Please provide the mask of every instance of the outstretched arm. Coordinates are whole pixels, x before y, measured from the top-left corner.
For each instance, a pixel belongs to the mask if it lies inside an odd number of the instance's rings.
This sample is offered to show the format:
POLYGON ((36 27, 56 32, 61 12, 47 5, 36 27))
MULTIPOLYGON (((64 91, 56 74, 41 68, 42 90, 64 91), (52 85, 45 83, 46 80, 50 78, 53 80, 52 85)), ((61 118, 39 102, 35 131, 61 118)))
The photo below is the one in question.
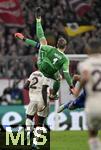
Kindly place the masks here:
POLYGON ((77 90, 76 87, 73 86, 73 81, 69 72, 69 60, 66 60, 63 65, 64 78, 65 78, 70 88, 71 95, 72 94, 76 96, 78 95, 75 94, 77 90))
POLYGON ((47 45, 47 41, 45 37, 43 28, 41 22, 41 8, 39 7, 37 7, 35 12, 36 20, 36 34, 42 46, 43 45, 47 45))
POLYGON ((44 35, 44 33, 41 23, 41 17, 40 19, 36 19, 36 30, 37 36, 39 40, 42 45, 47 45, 47 41, 44 35))
POLYGON ((18 39, 22 40, 23 41, 29 45, 34 46, 32 47, 39 48, 40 47, 40 43, 38 43, 35 41, 24 37, 24 35, 20 33, 15 33, 15 37, 18 39))
POLYGON ((66 80, 69 86, 73 85, 71 75, 70 77, 69 68, 69 60, 65 61, 65 63, 63 65, 63 69, 64 77, 66 80))

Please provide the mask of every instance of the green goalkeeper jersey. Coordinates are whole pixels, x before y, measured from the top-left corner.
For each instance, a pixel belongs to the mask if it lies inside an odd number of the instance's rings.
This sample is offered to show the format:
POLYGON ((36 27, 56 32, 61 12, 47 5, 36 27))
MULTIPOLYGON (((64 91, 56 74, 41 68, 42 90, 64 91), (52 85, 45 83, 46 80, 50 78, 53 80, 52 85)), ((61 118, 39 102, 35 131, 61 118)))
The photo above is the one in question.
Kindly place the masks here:
MULTIPOLYGON (((69 67, 68 69, 69 65, 69 59, 67 59, 64 53, 54 47, 47 45, 43 45, 45 46, 41 46, 39 53, 38 64, 41 65, 43 61, 43 65, 44 63, 48 65, 49 65, 50 68, 46 68, 51 71, 48 71, 53 74, 60 70, 62 67, 63 69, 63 71, 68 71, 69 73, 69 67)), ((47 73, 47 70, 46 71, 47 73)))
POLYGON ((38 65, 41 72, 47 77, 51 78, 56 79, 56 78, 55 74, 62 69, 64 73, 64 77, 69 85, 70 87, 72 84, 72 79, 69 73, 69 60, 63 52, 62 52, 58 49, 54 47, 47 45, 42 45, 40 46, 40 43, 38 43, 34 41, 29 39, 25 39, 25 42, 30 45, 37 48, 41 47, 40 48, 39 52, 38 61, 38 65))
POLYGON ((39 54, 38 63, 40 71, 42 71, 45 76, 49 77, 53 78, 52 77, 54 74, 62 69, 64 73, 65 78, 68 78, 67 81, 70 86, 72 83, 72 79, 71 81, 69 74, 68 76, 69 72, 69 60, 63 52, 62 52, 58 49, 54 47, 47 45, 43 45, 40 47, 39 54))

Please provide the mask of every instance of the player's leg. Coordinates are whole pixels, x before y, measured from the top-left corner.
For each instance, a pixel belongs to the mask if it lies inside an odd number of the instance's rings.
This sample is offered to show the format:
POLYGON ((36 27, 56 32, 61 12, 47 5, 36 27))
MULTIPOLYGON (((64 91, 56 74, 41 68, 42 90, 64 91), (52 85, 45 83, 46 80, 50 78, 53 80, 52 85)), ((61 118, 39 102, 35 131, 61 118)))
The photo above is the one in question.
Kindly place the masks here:
POLYGON ((63 104, 63 105, 59 107, 58 112, 59 113, 63 111, 64 109, 68 109, 72 110, 78 108, 84 108, 86 96, 85 91, 83 91, 80 95, 79 97, 78 97, 74 100, 67 102, 69 103, 63 104))
MULTIPOLYGON (((90 149, 91 150, 101 150, 101 144, 100 140, 98 136, 98 131, 101 127, 101 117, 100 113, 96 112, 96 108, 94 112, 94 108, 92 111, 91 107, 87 107, 93 104, 87 103, 86 104, 86 110, 85 108, 86 112, 87 124, 88 128, 89 140, 88 141, 90 149)), ((94 104, 93 106, 95 106, 94 104)))
POLYGON ((34 115, 31 115, 27 114, 26 117, 26 126, 32 126, 33 122, 34 115))
MULTIPOLYGON (((40 116, 38 114, 38 127, 42 127, 46 117, 40 116)), ((37 137, 36 139, 36 143, 33 143, 32 146, 32 150, 38 150, 39 148, 37 144, 38 141, 40 137, 37 137)), ((41 132, 41 130, 39 131, 41 132)), ((37 127, 37 126, 36 125, 36 127, 37 127)), ((35 130, 34 129, 34 131, 35 131, 35 130)), ((40 134, 41 134, 42 133, 40 133, 40 134)))
POLYGON ((57 112, 59 113, 66 109, 69 109, 69 105, 73 103, 73 101, 69 101, 69 102, 60 106, 57 112))
MULTIPOLYGON (((39 103, 41 102, 37 100, 40 100, 40 92, 37 97, 37 95, 34 95, 33 99, 31 100, 28 106, 27 112, 26 125, 28 127, 30 127, 30 134, 28 135, 27 136, 25 140, 25 142, 28 142, 28 140, 31 140, 29 139, 33 137, 33 130, 35 133, 36 127, 35 129, 36 125, 35 124, 34 129, 32 125, 33 125, 33 118, 36 112, 39 111, 43 110, 44 106, 44 104, 43 103, 39 103)), ((33 142, 32 146, 32 150, 38 150, 39 148, 36 143, 35 145, 33 142)), ((43 119, 42 117, 40 123, 44 120, 43 119)))
POLYGON ((47 45, 47 41, 44 35, 44 33, 41 22, 41 10, 39 6, 37 9, 36 7, 35 17, 36 15, 36 33, 39 40, 42 45, 47 45))
MULTIPOLYGON (((48 116, 49 110, 49 106, 48 103, 46 108, 45 106, 45 109, 39 112, 37 112, 38 118, 38 122, 36 127, 38 126, 39 127, 43 127, 44 122, 47 116, 48 116)), ((44 105, 43 100, 41 96, 38 97, 40 98, 39 101, 40 99, 38 106, 38 110, 42 110, 39 108, 43 108, 43 103, 44 105)), ((40 137, 39 137, 35 140, 37 140, 37 142, 32 144, 32 148, 34 149, 38 149, 39 147, 38 148, 37 143, 40 137)), ((36 129, 36 130, 37 130, 38 129, 36 129)), ((40 131, 41 133, 41 130, 40 131)), ((41 134, 40 133, 40 135, 41 135, 41 134)))
POLYGON ((32 101, 30 101, 30 102, 27 109, 26 114, 26 126, 31 127, 29 128, 33 128, 33 120, 34 116, 37 111, 37 106, 36 102, 32 101))
POLYGON ((97 136, 98 134, 98 130, 93 130, 89 129, 88 131, 89 135, 89 139, 88 143, 89 143, 90 150, 101 150, 101 143, 99 137, 97 136))
POLYGON ((35 114, 37 111, 37 103, 33 101, 30 100, 30 102, 27 109, 26 114, 26 132, 28 129, 28 132, 30 127, 30 132, 27 133, 30 133, 26 135, 28 136, 26 136, 24 142, 27 143, 29 142, 31 137, 33 136, 33 132, 34 128, 33 119, 35 115, 35 114))
POLYGON ((37 112, 38 118, 38 125, 42 127, 44 123, 45 119, 48 115, 49 111, 49 106, 48 104, 46 108, 45 106, 45 109, 43 111, 39 112, 37 112))

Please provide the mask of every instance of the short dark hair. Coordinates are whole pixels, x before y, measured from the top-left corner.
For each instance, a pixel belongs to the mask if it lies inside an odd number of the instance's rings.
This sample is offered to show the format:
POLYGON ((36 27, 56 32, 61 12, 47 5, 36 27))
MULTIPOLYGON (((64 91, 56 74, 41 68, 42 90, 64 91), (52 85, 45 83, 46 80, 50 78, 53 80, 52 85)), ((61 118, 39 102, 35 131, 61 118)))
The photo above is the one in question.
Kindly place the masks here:
POLYGON ((58 48, 63 49, 66 47, 67 41, 62 37, 61 36, 58 40, 57 45, 58 48))

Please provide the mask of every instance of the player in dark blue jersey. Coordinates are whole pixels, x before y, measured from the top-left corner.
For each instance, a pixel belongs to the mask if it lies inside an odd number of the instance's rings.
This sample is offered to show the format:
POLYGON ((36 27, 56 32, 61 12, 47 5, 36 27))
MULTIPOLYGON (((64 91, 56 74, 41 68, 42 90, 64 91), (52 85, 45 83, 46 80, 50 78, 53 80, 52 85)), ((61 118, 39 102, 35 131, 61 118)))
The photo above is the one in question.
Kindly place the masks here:
MULTIPOLYGON (((69 103, 63 104, 63 105, 59 107, 58 112, 59 113, 63 111, 64 109, 68 109, 72 110, 78 108, 84 108, 85 106, 86 92, 84 88, 83 90, 79 96, 74 100, 67 102, 69 103)), ((73 80, 73 82, 76 84, 79 80, 79 83, 81 79, 80 75, 74 75, 73 80)))
POLYGON ((62 106, 59 107, 58 112, 59 113, 63 111, 64 109, 68 109, 72 110, 78 108, 84 108, 85 106, 86 93, 84 89, 83 91, 80 95, 80 96, 76 98, 76 99, 71 101, 67 103, 62 105, 62 106))

